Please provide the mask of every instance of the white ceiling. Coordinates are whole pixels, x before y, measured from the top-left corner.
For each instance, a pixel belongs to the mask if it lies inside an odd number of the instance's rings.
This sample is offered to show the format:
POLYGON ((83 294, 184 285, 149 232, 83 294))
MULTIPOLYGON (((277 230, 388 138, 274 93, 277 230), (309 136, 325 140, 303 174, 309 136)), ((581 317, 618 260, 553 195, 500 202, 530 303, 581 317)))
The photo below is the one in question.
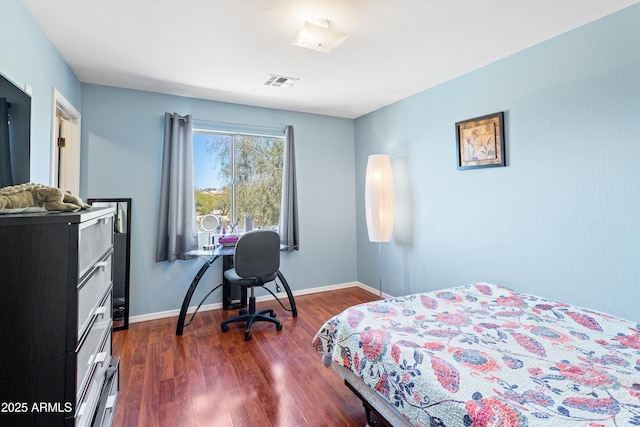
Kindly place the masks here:
POLYGON ((351 118, 357 117, 451 79, 631 5, 639 0, 64 0, 22 0, 27 8, 77 76, 83 82, 258 106, 351 118), (290 45, 305 20, 328 18, 335 30, 350 33, 350 37, 330 55, 290 45), (263 85, 270 73, 300 78, 292 88, 277 88, 263 85))

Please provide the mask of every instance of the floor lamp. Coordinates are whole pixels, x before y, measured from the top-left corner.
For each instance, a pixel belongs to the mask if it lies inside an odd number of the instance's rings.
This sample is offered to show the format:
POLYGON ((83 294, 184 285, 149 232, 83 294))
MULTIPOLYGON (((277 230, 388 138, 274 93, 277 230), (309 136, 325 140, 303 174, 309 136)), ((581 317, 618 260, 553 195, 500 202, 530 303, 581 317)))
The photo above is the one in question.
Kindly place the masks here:
POLYGON ((375 154, 369 156, 367 165, 365 181, 365 199, 366 221, 369 241, 374 242, 378 242, 378 272, 380 297, 382 300, 381 261, 381 243, 391 241, 394 221, 394 189, 393 176, 389 156, 384 154, 375 154))

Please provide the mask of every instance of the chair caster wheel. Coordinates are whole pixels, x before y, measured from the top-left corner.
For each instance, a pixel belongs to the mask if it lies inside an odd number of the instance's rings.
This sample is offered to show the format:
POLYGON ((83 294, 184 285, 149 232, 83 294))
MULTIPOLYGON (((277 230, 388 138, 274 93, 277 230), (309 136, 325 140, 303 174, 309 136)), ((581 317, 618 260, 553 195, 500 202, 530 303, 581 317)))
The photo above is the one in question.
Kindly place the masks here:
POLYGON ((227 325, 221 325, 221 328, 223 332, 227 332, 229 328, 228 327, 227 325))
POLYGON ((252 336, 250 332, 245 332, 244 337, 246 341, 250 340, 252 336))
POLYGON ((283 326, 282 328, 282 324, 276 324, 276 330, 278 331, 282 330, 283 326))

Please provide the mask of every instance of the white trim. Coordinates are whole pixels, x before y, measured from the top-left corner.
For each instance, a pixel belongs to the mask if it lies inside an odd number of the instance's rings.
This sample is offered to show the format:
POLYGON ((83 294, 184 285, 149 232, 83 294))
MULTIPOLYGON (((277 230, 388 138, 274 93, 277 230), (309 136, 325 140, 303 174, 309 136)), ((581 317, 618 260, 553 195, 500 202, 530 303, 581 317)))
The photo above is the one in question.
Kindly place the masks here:
MULTIPOLYGON (((380 295, 380 290, 369 286, 359 282, 356 282, 357 286, 371 293, 378 295, 380 295)), ((382 297, 383 299, 390 298, 393 296, 382 291, 382 297)))
POLYGON ((52 102, 51 141, 50 152, 50 185, 63 188, 63 190, 68 191, 75 195, 79 195, 80 171, 81 122, 81 113, 53 86, 51 98, 52 102), (63 176, 64 184, 57 183, 57 179, 59 166, 57 156, 58 152, 57 141, 57 118, 58 114, 65 118, 69 123, 67 147, 65 152, 63 176))
MULTIPOLYGON (((379 290, 359 282, 349 282, 345 283, 292 291, 293 297, 321 292, 325 292, 353 287, 358 287, 373 294, 379 294, 379 290)), ((176 317, 180 314, 180 309, 171 310, 134 316, 129 317, 129 323, 135 323, 172 317, 176 317)), ((222 309, 222 302, 219 302, 200 306, 199 312, 217 309, 222 309)), ((268 295, 256 297, 256 302, 260 302, 274 300, 273 296, 268 295)), ((287 294, 283 292, 276 294, 279 299, 287 300, 287 294)), ((187 315, 195 312, 196 306, 192 306, 187 311, 187 315)), ((384 299, 391 296, 387 294, 383 294, 384 299)))

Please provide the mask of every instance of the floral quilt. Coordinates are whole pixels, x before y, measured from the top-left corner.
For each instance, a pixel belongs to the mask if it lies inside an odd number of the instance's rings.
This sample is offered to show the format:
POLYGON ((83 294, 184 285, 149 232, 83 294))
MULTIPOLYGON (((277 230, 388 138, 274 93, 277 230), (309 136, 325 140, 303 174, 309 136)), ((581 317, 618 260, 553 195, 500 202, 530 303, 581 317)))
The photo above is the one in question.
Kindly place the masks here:
POLYGON ((414 426, 565 427, 640 426, 640 325, 609 315, 520 293, 488 283, 477 283, 456 288, 389 299, 353 306, 325 323, 313 339, 314 350, 331 356, 333 361, 349 369, 391 404, 414 426))

